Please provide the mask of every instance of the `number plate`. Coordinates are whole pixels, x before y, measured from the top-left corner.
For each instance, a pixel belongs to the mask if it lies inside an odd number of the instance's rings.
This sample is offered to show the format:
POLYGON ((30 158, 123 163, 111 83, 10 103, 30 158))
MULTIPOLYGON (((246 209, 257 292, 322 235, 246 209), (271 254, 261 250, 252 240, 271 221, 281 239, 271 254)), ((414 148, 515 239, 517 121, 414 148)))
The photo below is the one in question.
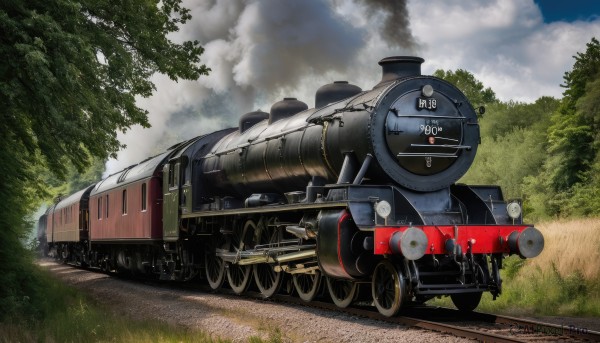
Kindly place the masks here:
POLYGON ((434 111, 437 109, 437 102, 435 98, 424 98, 421 97, 417 98, 417 106, 416 106, 418 110, 422 110, 424 109, 434 111))

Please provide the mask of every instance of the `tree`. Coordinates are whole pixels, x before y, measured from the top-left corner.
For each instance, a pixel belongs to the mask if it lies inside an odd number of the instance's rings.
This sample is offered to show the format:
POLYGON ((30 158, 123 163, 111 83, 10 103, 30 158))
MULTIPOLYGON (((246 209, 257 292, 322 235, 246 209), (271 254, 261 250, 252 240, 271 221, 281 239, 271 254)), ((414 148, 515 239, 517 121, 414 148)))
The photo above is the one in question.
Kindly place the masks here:
POLYGON ((565 83, 560 86, 566 88, 565 92, 563 93, 568 109, 574 110, 576 102, 586 93, 586 88, 588 83, 597 79, 598 74, 600 71, 600 43, 594 36, 590 42, 586 44, 587 49, 585 53, 577 52, 576 56, 573 56, 575 62, 572 70, 565 73, 563 77, 565 83))
POLYGON ((0 105, 3 111, 0 129, 2 133, 10 133, 12 139, 23 143, 29 155, 38 149, 52 171, 62 175, 65 160, 69 160, 80 170, 89 163, 88 152, 100 158, 115 154, 122 146, 116 138, 117 129, 124 131, 136 123, 148 127, 147 112, 135 105, 135 96, 148 97, 155 88, 149 77, 156 72, 167 74, 172 79, 195 79, 209 71, 206 67, 198 64, 202 49, 197 42, 186 41, 181 44, 174 43, 166 37, 190 18, 189 11, 180 5, 181 0, 165 0, 160 2, 144 0, 130 0, 117 3, 105 0, 18 1, 7 0, 0 3, 0 56, 3 62, 0 66, 0 105))
POLYGON ((167 37, 190 18, 189 11, 181 6, 181 0, 132 0, 117 2, 102 0, 27 0, 2 0, 0 4, 0 89, 0 199, 0 309, 0 320, 7 318, 31 318, 38 314, 44 299, 36 299, 40 285, 33 276, 32 265, 22 242, 29 227, 27 216, 43 196, 48 196, 39 168, 45 166, 64 179, 71 163, 82 173, 94 155, 101 160, 116 153, 122 146, 116 137, 117 131, 124 131, 136 124, 148 127, 147 112, 135 105, 136 96, 149 97, 156 86, 148 79, 155 73, 165 73, 172 79, 196 79, 210 70, 198 62, 203 49, 196 41, 174 42, 167 37))
POLYGON ((596 100, 589 96, 585 96, 587 92, 599 93, 596 88, 600 85, 597 81, 600 76, 600 44, 596 38, 592 38, 591 42, 587 44, 586 53, 577 52, 573 69, 564 75, 564 82, 561 86, 566 88, 561 106, 552 117, 552 125, 548 130, 550 146, 549 150, 557 159, 550 175, 551 185, 556 192, 565 191, 577 183, 584 181, 586 172, 590 170, 591 164, 598 152, 598 146, 600 125, 593 105, 596 100))
POLYGON ((472 73, 462 69, 458 69, 454 72, 450 70, 446 71, 440 69, 435 71, 433 75, 437 77, 445 80, 453 84, 465 94, 473 106, 477 107, 482 105, 486 105, 498 102, 495 94, 490 87, 484 88, 483 83, 476 79, 472 73))
POLYGON ((546 132, 550 123, 550 118, 561 102, 551 97, 544 96, 530 104, 511 101, 505 102, 500 102, 489 105, 486 110, 486 113, 480 121, 481 134, 484 139, 491 138, 497 138, 505 135, 518 128, 531 128, 541 132, 546 136, 546 132))

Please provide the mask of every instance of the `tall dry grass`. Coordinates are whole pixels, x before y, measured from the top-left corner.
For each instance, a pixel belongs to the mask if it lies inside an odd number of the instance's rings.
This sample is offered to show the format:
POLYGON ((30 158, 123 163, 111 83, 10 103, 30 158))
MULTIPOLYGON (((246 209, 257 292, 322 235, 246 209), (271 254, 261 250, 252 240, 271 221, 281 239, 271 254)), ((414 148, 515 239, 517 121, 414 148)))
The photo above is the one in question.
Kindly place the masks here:
POLYGON ((578 219, 564 220, 542 223, 535 226, 543 233, 545 240, 545 244, 543 252, 537 257, 527 262, 532 267, 539 267, 543 272, 551 270, 552 263, 558 272, 563 276, 574 274, 578 272, 587 280, 592 280, 597 279, 600 275, 600 218, 588 218, 584 219, 578 219))

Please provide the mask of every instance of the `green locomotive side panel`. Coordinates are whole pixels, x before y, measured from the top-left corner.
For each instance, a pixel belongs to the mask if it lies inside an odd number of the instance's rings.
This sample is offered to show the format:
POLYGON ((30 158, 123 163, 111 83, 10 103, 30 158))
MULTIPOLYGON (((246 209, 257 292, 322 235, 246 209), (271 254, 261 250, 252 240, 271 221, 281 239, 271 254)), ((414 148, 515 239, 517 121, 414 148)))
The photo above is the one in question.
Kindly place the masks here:
POLYGON ((179 164, 172 161, 166 164, 163 168, 163 239, 167 241, 173 241, 179 239, 179 234, 178 230, 179 224, 179 168, 179 164))

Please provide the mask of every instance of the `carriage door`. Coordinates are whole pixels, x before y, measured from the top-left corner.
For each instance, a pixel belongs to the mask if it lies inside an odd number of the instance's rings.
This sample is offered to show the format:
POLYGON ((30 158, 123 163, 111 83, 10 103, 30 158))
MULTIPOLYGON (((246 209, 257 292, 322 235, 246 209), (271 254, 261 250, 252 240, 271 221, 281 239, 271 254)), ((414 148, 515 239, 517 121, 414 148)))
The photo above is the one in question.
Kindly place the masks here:
POLYGON ((169 241, 173 241, 178 239, 179 215, 179 204, 180 166, 179 159, 173 159, 163 166, 163 239, 169 241))

